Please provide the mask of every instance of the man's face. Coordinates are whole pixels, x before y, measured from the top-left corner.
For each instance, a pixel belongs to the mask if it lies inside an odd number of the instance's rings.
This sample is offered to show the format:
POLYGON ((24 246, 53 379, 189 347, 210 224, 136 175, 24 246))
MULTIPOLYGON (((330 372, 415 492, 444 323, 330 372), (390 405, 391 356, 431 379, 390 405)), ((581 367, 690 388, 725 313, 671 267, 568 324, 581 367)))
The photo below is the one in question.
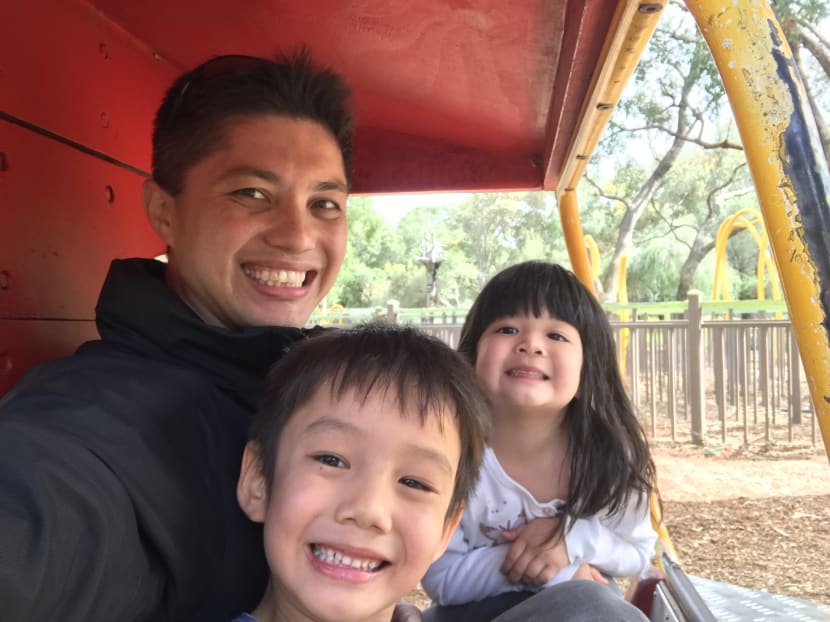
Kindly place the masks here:
POLYGON ((144 200, 152 223, 169 247, 168 282, 191 308, 208 324, 229 327, 274 325, 302 327, 333 284, 344 257, 347 236, 346 205, 347 191, 343 160, 336 141, 322 125, 312 121, 273 115, 227 120, 224 146, 192 167, 185 176, 183 191, 174 198, 149 181, 144 200))
POLYGON ((272 573, 272 586, 260 612, 267 619, 278 612, 286 619, 349 622, 363 620, 390 620, 395 603, 418 582, 432 561, 442 554, 457 521, 446 521, 460 455, 460 437, 451 414, 445 413, 443 432, 434 413, 422 424, 418 412, 402 412, 396 401, 372 392, 365 402, 352 393, 333 401, 327 384, 293 415, 280 436, 274 478, 262 515, 251 518, 264 518, 265 547, 272 573))

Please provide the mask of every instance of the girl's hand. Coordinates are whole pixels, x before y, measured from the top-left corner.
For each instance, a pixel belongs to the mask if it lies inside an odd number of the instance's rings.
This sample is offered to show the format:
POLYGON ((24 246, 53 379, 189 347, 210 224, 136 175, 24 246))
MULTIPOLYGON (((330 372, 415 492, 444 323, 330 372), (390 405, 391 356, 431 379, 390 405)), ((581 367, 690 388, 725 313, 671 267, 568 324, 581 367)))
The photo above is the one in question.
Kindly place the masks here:
POLYGON ((589 564, 581 564, 571 579, 581 579, 594 581, 606 585, 608 584, 608 580, 596 568, 589 564))
POLYGON ((505 539, 512 543, 502 565, 501 570, 510 583, 522 583, 529 586, 540 586, 546 583, 570 562, 564 537, 553 538, 560 518, 537 518, 514 530, 503 532, 505 539))

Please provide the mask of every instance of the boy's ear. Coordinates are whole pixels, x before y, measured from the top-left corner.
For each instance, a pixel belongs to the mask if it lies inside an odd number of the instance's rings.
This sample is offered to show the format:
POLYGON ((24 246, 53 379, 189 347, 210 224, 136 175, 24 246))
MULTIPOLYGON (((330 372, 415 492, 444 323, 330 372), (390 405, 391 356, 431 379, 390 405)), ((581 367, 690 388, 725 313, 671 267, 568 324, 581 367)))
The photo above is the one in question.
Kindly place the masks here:
POLYGON ((267 488, 263 472, 258 447, 254 442, 248 442, 244 449, 239 480, 237 487, 237 499, 241 508, 250 519, 255 522, 264 522, 267 503, 267 488))
POLYGON ((175 201, 173 197, 158 185, 151 177, 145 181, 142 188, 142 197, 147 218, 151 226, 168 247, 173 247, 174 229, 172 221, 173 211, 175 201))
POLYGON ((452 536, 460 522, 464 509, 464 504, 462 504, 450 518, 446 523, 443 536, 439 548, 431 561, 434 562, 443 555, 449 543, 452 536))

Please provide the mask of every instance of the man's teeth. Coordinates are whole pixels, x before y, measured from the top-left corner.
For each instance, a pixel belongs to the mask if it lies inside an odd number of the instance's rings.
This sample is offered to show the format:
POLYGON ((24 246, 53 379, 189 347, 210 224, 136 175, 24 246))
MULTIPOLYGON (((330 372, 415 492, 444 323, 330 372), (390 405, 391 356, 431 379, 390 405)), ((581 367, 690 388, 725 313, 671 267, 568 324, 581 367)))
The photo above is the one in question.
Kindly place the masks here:
POLYGON ((271 270, 259 268, 253 268, 245 266, 242 271, 249 277, 267 286, 292 287, 301 287, 306 277, 306 272, 291 271, 283 270, 271 270))
POLYGON ((374 571, 383 563, 379 560, 369 560, 353 558, 343 554, 341 552, 326 548, 319 545, 313 545, 312 550, 315 557, 329 564, 345 567, 350 567, 355 569, 369 572, 374 571))

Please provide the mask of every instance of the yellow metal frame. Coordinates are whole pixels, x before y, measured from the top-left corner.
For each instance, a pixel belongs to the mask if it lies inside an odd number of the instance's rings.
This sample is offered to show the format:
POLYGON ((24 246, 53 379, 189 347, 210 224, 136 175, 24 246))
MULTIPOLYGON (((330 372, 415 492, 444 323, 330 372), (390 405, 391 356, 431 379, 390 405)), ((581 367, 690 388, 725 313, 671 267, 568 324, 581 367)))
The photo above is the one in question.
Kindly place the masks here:
POLYGON ((737 228, 747 229, 751 234, 758 248, 758 256, 756 268, 756 299, 765 300, 765 274, 769 275, 771 291, 773 300, 782 300, 780 280, 768 253, 769 241, 761 214, 757 210, 750 208, 745 208, 726 218, 720 225, 716 238, 716 250, 715 269, 712 290, 712 300, 731 300, 729 289, 726 261, 726 247, 732 231, 737 228))
POLYGON ((827 277, 827 246, 813 236, 827 232, 805 230, 805 218, 825 221, 830 209, 827 200, 830 183, 826 161, 819 145, 817 132, 791 51, 771 7, 765 0, 688 0, 687 4, 710 48, 722 78, 746 152, 748 164, 754 180, 766 228, 783 286, 794 331, 805 370, 826 451, 830 454, 830 325, 827 315, 829 282, 821 282, 822 269, 827 277), (805 162, 814 163, 814 170, 803 170, 805 162))
MULTIPOLYGON (((830 219, 830 176, 798 71, 778 21, 766 0, 685 0, 711 50, 724 84, 744 145, 785 296, 826 451, 830 457, 830 266, 826 221, 830 219), (817 223, 816 232, 804 228, 805 216, 817 223)), ((564 235, 574 273, 594 292, 576 198, 576 186, 621 93, 651 35, 664 2, 650 3, 623 1, 615 17, 617 26, 605 49, 606 61, 593 85, 557 191, 564 235)))

